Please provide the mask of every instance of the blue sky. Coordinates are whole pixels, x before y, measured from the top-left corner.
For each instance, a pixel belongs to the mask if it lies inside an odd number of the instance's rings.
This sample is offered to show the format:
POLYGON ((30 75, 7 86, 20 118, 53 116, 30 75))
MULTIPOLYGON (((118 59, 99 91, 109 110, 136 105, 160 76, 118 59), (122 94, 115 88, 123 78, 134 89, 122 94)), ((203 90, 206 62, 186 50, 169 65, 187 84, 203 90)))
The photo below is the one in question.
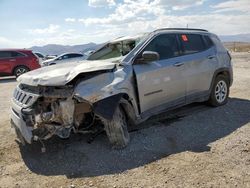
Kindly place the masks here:
POLYGON ((231 0, 227 1, 219 0, 185 0, 181 1, 165 0, 68 0, 0 0, 0 48, 15 47, 26 48, 34 45, 59 44, 70 45, 87 43, 88 42, 103 42, 122 35, 132 35, 138 33, 151 31, 158 28, 165 27, 186 27, 187 23, 191 27, 202 28, 207 29, 219 35, 226 35, 246 33, 250 33, 250 0, 231 0))

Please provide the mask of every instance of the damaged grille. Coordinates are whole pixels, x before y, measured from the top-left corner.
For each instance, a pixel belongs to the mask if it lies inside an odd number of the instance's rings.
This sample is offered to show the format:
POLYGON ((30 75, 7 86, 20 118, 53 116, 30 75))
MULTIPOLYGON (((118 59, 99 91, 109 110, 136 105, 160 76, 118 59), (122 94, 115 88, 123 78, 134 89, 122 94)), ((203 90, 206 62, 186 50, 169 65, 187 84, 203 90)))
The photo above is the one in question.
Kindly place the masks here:
POLYGON ((39 96, 40 95, 29 93, 30 92, 26 92, 17 87, 14 92, 13 97, 13 98, 19 105, 24 106, 29 106, 33 104, 37 99, 39 96))

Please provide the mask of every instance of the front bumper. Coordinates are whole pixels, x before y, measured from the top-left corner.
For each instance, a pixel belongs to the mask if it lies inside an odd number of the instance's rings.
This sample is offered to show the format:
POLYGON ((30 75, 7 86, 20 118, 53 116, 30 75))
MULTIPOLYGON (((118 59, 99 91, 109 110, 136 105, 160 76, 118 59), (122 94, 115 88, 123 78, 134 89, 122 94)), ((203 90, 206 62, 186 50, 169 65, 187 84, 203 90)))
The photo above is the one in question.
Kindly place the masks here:
POLYGON ((32 127, 28 127, 25 122, 23 118, 23 115, 21 111, 22 107, 18 106, 12 98, 11 118, 11 123, 15 128, 19 130, 22 136, 27 143, 31 144, 33 137, 32 132, 33 128, 32 127))

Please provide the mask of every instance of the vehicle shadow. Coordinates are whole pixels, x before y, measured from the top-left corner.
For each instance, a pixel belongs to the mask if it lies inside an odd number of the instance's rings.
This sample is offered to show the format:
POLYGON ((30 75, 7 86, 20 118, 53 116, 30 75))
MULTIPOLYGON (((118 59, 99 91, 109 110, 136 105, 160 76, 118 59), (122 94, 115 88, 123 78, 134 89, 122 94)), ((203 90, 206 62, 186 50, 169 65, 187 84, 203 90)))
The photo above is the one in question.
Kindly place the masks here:
POLYGON ((0 77, 0 84, 3 83, 9 83, 16 82, 16 78, 14 77, 0 77))
POLYGON ((212 108, 202 104, 197 104, 189 105, 181 109, 168 113, 162 114, 158 117, 152 118, 143 124, 141 129, 131 132, 131 141, 128 147, 122 150, 112 150, 105 134, 99 136, 90 144, 88 144, 86 136, 80 135, 73 135, 69 140, 63 140, 54 138, 45 142, 47 151, 41 154, 41 145, 36 143, 24 147, 20 145, 20 149, 23 160, 29 169, 34 173, 51 176, 56 175, 65 175, 69 178, 82 177, 87 177, 118 173, 144 165, 170 155, 185 151, 200 152, 205 152, 210 150, 210 143, 222 138, 232 133, 232 132, 250 122, 250 101, 236 98, 230 98, 228 104, 224 106, 216 108, 212 108))

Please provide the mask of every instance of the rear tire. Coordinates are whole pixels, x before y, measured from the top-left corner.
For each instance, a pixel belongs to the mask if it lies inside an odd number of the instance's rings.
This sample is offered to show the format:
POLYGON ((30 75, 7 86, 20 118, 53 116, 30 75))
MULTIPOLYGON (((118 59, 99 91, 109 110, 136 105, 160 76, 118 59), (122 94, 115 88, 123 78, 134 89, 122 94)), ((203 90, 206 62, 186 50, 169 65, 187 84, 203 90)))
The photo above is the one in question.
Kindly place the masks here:
POLYGON ((29 71, 29 68, 25 66, 19 66, 14 69, 14 74, 16 77, 17 78, 21 75, 29 71))
POLYGON ((120 149, 125 148, 128 144, 130 140, 130 136, 128 130, 128 121, 125 113, 120 104, 115 111, 114 115, 112 120, 103 120, 104 125, 106 133, 111 144, 113 149, 120 149))
POLYGON ((227 77, 223 75, 218 75, 216 78, 212 87, 212 89, 209 100, 208 99, 208 104, 215 107, 223 105, 227 103, 229 94, 229 82, 227 77))

